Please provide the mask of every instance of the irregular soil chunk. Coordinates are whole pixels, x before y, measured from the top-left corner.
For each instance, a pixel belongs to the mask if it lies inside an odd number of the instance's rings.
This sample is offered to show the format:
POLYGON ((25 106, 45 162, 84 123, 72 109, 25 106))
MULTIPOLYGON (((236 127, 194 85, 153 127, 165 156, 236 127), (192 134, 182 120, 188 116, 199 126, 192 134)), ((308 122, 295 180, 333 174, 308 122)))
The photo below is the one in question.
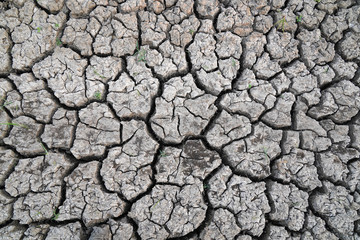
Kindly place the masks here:
POLYGON ((157 182, 168 183, 172 183, 181 185, 197 183, 197 179, 202 181, 216 168, 221 164, 221 158, 216 152, 208 150, 200 140, 187 140, 182 149, 172 147, 168 147, 163 150, 156 165, 157 174, 155 176, 157 182))
POLYGON ((137 239, 238 240, 266 239, 303 240, 360 240, 360 8, 358 0, 6 0, 0 2, 0 240, 110 239, 133 240, 137 239))
POLYGON ((106 188, 112 191, 119 192, 126 197, 126 199, 131 200, 147 190, 152 183, 152 170, 150 165, 154 159, 154 156, 159 145, 150 137, 143 122, 132 120, 133 121, 121 123, 123 131, 132 131, 133 133, 130 138, 126 140, 127 142, 121 147, 111 148, 107 157, 103 162, 103 164, 100 173, 105 183, 106 188))
POLYGON ((165 84, 163 93, 161 97, 157 98, 155 102, 156 108, 155 114, 150 118, 151 126, 156 134, 162 139, 167 141, 180 143, 186 136, 199 135, 217 109, 214 104, 216 98, 199 89, 195 84, 191 75, 186 75, 184 78, 176 77, 171 79, 165 84))
POLYGON ((242 116, 238 114, 229 114, 227 111, 223 110, 215 121, 213 127, 209 129, 206 135, 207 140, 211 146, 219 148, 224 145, 234 140, 242 138, 247 136, 251 131, 251 127, 250 120, 246 117, 242 116))
POLYGON ((117 217, 121 215, 125 208, 125 202, 119 198, 117 194, 105 192, 102 188, 101 184, 97 176, 98 171, 100 166, 99 162, 93 161, 92 162, 80 164, 69 176, 65 177, 66 187, 66 199, 63 204, 59 208, 59 213, 57 221, 61 221, 75 219, 82 219, 82 220, 86 226, 92 226, 97 223, 113 217, 117 217))
POLYGON ((264 178, 270 175, 270 161, 276 157, 282 152, 279 145, 282 138, 282 130, 274 130, 268 127, 262 123, 260 123, 254 127, 253 133, 249 136, 242 140, 235 141, 228 145, 223 149, 230 166, 234 168, 236 172, 258 178, 264 178))
POLYGON ((4 143, 14 147, 19 153, 28 156, 42 154, 44 150, 39 140, 39 136, 42 130, 43 126, 37 123, 31 118, 25 116, 21 116, 12 120, 11 124, 13 124, 12 128, 10 132, 9 136, 3 139, 4 143))
POLYGON ((179 237, 183 236, 197 228, 205 218, 206 211, 207 207, 203 199, 202 194, 203 190, 202 185, 197 184, 195 185, 187 185, 181 188, 173 185, 155 185, 150 194, 144 196, 134 203, 128 216, 134 219, 134 220, 139 226, 137 231, 141 238, 145 239, 149 238, 160 239, 165 239, 169 237, 179 237))
POLYGON ((70 107, 79 106, 83 106, 87 101, 85 93, 85 79, 84 74, 87 64, 87 60, 83 59, 75 52, 68 48, 64 48, 56 48, 52 55, 39 62, 34 65, 33 70, 35 77, 39 79, 46 79, 49 87, 54 91, 54 95, 60 100, 60 102, 70 107))
POLYGON ((216 208, 229 208, 231 211, 236 213, 236 217, 239 223, 241 230, 245 230, 254 236, 260 236, 264 230, 265 224, 265 214, 271 211, 265 192, 265 183, 253 183, 250 179, 233 174, 229 167, 222 167, 209 181, 210 188, 208 195, 210 203, 216 208))
POLYGON ((106 147, 116 144, 120 144, 121 141, 120 136, 120 122, 116 120, 113 114, 108 106, 104 104, 96 103, 91 103, 88 107, 81 110, 79 112, 80 123, 77 125, 75 138, 74 143, 71 149, 71 153, 78 159, 83 158, 101 156, 105 151, 106 147))
POLYGON ((344 187, 340 186, 336 186, 324 180, 323 185, 324 192, 315 194, 312 198, 310 202, 316 212, 320 214, 334 231, 336 235, 343 239, 353 239, 349 236, 356 236, 357 234, 353 232, 354 230, 354 222, 360 219, 360 217, 357 212, 360 208, 359 200, 351 195, 349 193, 344 187))
POLYGON ((53 212, 60 203, 62 180, 73 165, 67 157, 61 154, 50 152, 44 157, 40 157, 24 159, 20 159, 15 169, 8 178, 5 183, 5 189, 12 197, 19 197, 13 207, 13 220, 19 220, 21 224, 27 224, 38 221, 49 219, 53 216, 53 212))

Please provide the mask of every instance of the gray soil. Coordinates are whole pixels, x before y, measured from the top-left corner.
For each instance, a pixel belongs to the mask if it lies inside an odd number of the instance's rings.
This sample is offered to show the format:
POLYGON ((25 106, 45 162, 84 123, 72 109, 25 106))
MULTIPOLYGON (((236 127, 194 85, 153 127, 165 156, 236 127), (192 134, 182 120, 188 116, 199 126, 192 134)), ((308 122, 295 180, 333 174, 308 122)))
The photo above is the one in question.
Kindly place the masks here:
POLYGON ((207 240, 294 239, 298 240, 325 239, 360 240, 360 0, 58 0, 7 0, 0 4, 0 240, 39 240, 78 239, 105 240, 166 239, 207 240))

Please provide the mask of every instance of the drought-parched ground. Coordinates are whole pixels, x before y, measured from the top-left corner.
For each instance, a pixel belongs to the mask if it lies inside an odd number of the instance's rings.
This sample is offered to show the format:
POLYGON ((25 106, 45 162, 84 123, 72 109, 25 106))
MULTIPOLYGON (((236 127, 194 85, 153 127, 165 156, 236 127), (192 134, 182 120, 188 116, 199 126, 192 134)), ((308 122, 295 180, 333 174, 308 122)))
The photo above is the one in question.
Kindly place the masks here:
POLYGON ((360 2, 353 0, 60 0, 7 0, 0 4, 0 239, 71 239, 113 240, 134 239, 248 240, 253 239, 335 239, 360 240, 360 2))

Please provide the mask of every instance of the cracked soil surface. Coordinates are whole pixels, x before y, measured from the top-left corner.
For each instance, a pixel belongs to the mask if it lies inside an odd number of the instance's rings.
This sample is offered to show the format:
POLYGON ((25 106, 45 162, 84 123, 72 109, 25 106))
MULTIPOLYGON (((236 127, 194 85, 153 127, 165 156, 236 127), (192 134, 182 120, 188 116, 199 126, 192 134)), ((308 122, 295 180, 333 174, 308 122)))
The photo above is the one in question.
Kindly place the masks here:
POLYGON ((0 240, 46 240, 69 239, 113 240, 162 239, 213 240, 290 239, 359 240, 360 233, 360 0, 6 0, 0 4, 0 240))

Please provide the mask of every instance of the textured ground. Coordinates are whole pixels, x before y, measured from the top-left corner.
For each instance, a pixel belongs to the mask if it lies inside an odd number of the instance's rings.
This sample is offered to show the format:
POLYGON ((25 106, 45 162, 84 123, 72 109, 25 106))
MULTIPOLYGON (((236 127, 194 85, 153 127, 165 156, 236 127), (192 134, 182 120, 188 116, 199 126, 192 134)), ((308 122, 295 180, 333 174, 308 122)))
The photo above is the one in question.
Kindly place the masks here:
POLYGON ((113 240, 134 239, 234 239, 239 240, 262 239, 340 239, 351 240, 360 238, 360 2, 352 0, 57 0, 15 0, 0 2, 0 239, 72 239, 113 240))

